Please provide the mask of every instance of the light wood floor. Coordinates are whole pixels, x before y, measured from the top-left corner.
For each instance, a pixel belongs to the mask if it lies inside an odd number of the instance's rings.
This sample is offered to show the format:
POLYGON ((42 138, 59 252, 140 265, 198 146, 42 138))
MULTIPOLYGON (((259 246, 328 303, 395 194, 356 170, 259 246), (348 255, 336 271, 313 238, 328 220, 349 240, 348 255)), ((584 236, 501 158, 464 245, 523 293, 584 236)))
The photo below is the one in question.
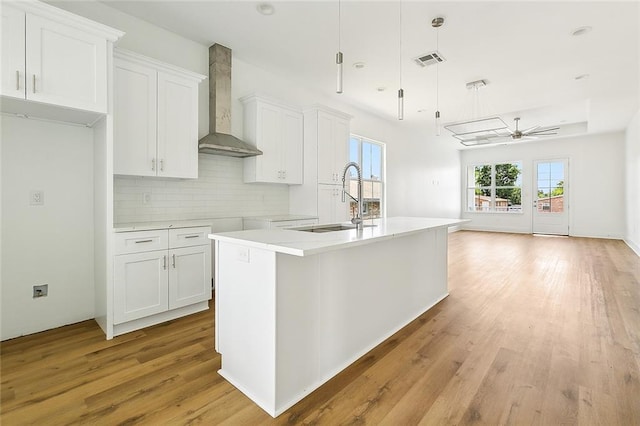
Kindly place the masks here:
POLYGON ((449 257, 450 296, 275 420, 271 418, 217 374, 221 359, 213 349, 213 311, 202 313, 106 341, 95 322, 89 321, 1 343, 2 425, 37 424, 218 424, 241 425, 268 424, 385 424, 389 425, 496 424, 523 424, 640 425, 640 259, 621 241, 466 232, 450 234, 449 257))

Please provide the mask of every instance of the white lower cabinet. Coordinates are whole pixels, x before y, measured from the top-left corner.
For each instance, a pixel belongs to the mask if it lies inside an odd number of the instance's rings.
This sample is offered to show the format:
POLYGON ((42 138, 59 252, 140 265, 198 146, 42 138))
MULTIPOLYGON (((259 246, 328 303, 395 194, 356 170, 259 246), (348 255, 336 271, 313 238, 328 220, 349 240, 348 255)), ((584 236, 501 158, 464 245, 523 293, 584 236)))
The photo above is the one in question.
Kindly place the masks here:
POLYGON ((192 228, 167 229, 116 233, 115 239, 116 255, 114 260, 113 307, 113 324, 118 325, 134 322, 122 328, 122 332, 130 331, 190 313, 177 311, 172 315, 171 311, 208 301, 211 297, 211 244, 207 236, 210 232, 210 227, 194 227, 192 228), (134 323, 142 318, 146 321, 134 323))
POLYGON ((115 257, 114 266, 114 323, 118 324, 166 311, 168 307, 168 296, 169 278, 166 265, 167 261, 167 250, 128 254, 115 257))
POLYGON ((319 223, 323 224, 328 223, 335 223, 344 222, 349 220, 349 202, 348 197, 343 204, 342 199, 342 187, 337 185, 327 185, 319 184, 317 197, 318 201, 318 213, 319 223))

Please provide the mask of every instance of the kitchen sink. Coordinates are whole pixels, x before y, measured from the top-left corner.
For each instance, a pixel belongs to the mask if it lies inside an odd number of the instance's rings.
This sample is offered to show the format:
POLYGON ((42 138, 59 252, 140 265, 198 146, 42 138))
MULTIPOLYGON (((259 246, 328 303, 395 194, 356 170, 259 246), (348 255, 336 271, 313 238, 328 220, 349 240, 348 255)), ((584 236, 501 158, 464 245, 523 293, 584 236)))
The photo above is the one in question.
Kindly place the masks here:
MULTIPOLYGON (((341 223, 337 224, 315 225, 295 228, 291 228, 294 230, 307 232, 322 233, 339 231, 356 229, 356 224, 349 224, 341 223)), ((370 227, 374 227, 377 225, 369 225, 365 224, 364 227, 366 228, 370 227)))

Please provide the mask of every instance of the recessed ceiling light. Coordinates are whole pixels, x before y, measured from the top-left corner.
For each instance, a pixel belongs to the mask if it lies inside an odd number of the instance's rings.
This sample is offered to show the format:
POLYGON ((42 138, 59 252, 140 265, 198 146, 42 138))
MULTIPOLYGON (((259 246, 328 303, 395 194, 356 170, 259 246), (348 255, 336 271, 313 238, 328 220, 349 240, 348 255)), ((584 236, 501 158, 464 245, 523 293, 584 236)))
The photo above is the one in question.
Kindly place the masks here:
POLYGON ((377 87, 377 91, 380 92, 382 92, 386 90, 386 87, 377 87))
POLYGON ((583 75, 579 75, 573 78, 576 80, 581 80, 588 79, 590 75, 588 74, 581 74, 583 75))
POLYGON ((428 111, 425 109, 418 109, 417 111, 418 113, 422 113, 428 111))
POLYGON ((590 26, 585 26, 581 27, 574 29, 571 33, 572 36, 578 36, 586 34, 592 30, 592 27, 590 26))
POLYGON ((353 67, 357 69, 361 69, 365 67, 365 63, 363 62, 357 62, 353 64, 353 67))
POLYGON ((267 15, 273 15, 275 12, 275 8, 269 3, 261 3, 257 5, 257 10, 260 14, 267 15))

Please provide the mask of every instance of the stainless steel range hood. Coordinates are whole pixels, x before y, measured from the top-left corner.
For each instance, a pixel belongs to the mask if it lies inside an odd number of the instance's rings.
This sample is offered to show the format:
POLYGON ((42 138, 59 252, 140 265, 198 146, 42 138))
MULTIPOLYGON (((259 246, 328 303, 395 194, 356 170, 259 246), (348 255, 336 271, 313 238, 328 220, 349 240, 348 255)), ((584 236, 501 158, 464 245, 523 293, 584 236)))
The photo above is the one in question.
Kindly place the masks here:
POLYGON ((199 140, 199 153, 239 157, 249 157, 263 154, 264 153, 252 145, 239 139, 231 134, 231 69, 232 57, 230 48, 215 43, 209 49, 209 134, 199 140))

